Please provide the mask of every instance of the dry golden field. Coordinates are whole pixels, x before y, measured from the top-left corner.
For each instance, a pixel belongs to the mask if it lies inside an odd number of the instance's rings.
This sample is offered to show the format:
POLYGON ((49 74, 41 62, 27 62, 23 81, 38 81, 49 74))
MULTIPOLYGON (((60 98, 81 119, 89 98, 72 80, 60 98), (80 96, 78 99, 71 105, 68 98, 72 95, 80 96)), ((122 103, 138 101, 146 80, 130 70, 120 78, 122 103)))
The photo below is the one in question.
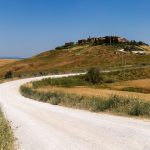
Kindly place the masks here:
POLYGON ((150 54, 150 46, 139 46, 148 52, 145 53, 150 54))
POLYGON ((111 84, 110 83, 108 87, 115 90, 119 90, 126 87, 142 88, 150 89, 150 79, 141 79, 137 80, 133 80, 121 82, 111 84))
POLYGON ((113 95, 115 95, 123 97, 133 97, 138 99, 147 100, 149 101, 150 99, 150 94, 147 94, 135 92, 124 91, 120 91, 121 88, 131 86, 135 87, 148 88, 150 89, 150 79, 146 79, 146 80, 129 81, 121 83, 113 84, 111 86, 112 89, 108 88, 104 89, 101 89, 89 87, 74 87, 70 88, 58 87, 50 86, 38 88, 38 91, 47 92, 52 91, 50 92, 58 91, 56 92, 61 92, 71 94, 75 94, 84 96, 99 97, 109 97, 113 95), (147 84, 144 84, 145 83, 147 84))
POLYGON ((143 48, 148 51, 150 51, 150 46, 140 46, 143 48))
POLYGON ((1 67, 14 62, 18 60, 14 59, 0 59, 0 67, 1 67))

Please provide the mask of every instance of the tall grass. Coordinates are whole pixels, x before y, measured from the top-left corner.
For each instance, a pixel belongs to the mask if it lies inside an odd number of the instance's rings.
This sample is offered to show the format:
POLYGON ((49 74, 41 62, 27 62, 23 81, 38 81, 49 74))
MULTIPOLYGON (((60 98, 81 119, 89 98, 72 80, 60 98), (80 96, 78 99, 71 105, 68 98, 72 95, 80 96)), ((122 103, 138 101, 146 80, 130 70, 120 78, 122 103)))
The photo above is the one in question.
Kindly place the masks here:
POLYGON ((0 111, 0 150, 13 150, 15 149, 14 144, 15 139, 14 138, 13 133, 10 126, 8 121, 5 120, 7 119, 5 119, 3 114, 1 110, 0 111))
POLYGON ((89 97, 81 96, 74 94, 68 94, 61 92, 40 92, 28 87, 24 85, 24 86, 21 87, 20 90, 23 96, 27 97, 40 101, 50 103, 56 105, 60 105, 64 106, 77 108, 97 112, 105 111, 106 112, 110 112, 127 115, 138 116, 150 117, 150 102, 144 101, 138 99, 132 98, 127 98, 116 96, 112 96, 108 98, 96 97, 89 97))
POLYGON ((84 79, 84 75, 80 75, 80 76, 67 77, 59 78, 55 78, 57 79, 53 78, 53 79, 51 78, 44 79, 39 81, 32 82, 33 87, 36 88, 50 85, 55 86, 71 87, 78 86, 84 86, 90 84, 84 79))

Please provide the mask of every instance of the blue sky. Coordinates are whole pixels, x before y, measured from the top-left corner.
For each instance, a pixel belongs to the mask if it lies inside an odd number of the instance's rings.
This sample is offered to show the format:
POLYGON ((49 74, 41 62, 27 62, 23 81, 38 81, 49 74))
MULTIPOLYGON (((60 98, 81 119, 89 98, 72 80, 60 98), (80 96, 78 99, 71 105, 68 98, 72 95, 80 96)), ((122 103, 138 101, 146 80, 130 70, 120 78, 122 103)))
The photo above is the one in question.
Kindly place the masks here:
POLYGON ((90 36, 98 36, 113 35, 117 35, 125 37, 129 39, 141 40, 150 44, 150 10, 149 8, 150 4, 150 0, 0 0, 0 56, 13 56, 28 57, 53 48, 66 42, 73 41, 90 36))

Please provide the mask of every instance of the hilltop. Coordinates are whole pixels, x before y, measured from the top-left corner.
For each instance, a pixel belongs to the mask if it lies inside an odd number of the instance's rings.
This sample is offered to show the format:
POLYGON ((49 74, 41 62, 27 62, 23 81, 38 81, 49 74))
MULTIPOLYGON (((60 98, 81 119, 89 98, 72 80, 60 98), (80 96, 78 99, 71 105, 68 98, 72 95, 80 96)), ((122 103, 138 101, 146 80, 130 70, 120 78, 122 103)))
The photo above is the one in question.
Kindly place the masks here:
POLYGON ((107 37, 101 38, 91 38, 80 40, 76 43, 73 42, 65 43, 65 45, 55 48, 57 49, 47 51, 40 54, 27 59, 24 59, 7 65, 0 68, 0 75, 2 78, 7 71, 12 71, 15 76, 23 77, 28 76, 35 76, 42 75, 50 73, 59 73, 74 72, 85 71, 89 68, 93 66, 98 66, 103 69, 121 67, 126 63, 126 65, 136 65, 134 66, 142 65, 146 65, 150 63, 150 56, 148 53, 149 46, 143 42, 130 41, 124 38, 116 37, 107 37))

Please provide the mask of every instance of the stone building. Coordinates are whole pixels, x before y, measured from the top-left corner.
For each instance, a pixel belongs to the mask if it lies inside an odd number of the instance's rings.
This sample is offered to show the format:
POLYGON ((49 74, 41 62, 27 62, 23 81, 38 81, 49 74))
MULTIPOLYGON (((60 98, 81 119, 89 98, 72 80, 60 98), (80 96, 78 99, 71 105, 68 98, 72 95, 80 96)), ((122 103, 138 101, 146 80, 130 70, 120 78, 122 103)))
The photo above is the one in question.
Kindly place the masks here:
POLYGON ((86 44, 89 43, 104 44, 113 44, 122 43, 129 42, 127 39, 116 36, 104 36, 106 37, 101 37, 97 38, 93 37, 95 38, 90 38, 90 37, 87 39, 83 39, 78 41, 77 43, 80 45, 86 44))

